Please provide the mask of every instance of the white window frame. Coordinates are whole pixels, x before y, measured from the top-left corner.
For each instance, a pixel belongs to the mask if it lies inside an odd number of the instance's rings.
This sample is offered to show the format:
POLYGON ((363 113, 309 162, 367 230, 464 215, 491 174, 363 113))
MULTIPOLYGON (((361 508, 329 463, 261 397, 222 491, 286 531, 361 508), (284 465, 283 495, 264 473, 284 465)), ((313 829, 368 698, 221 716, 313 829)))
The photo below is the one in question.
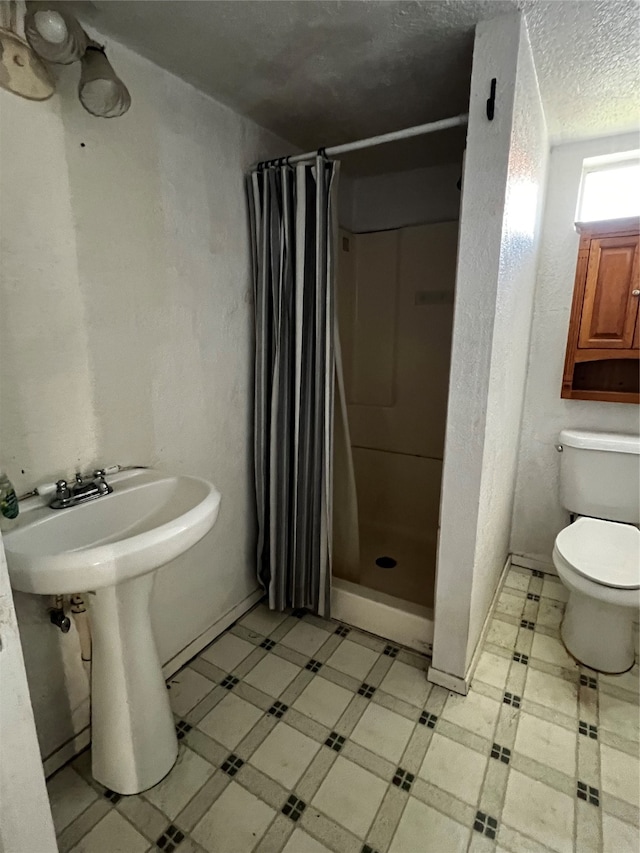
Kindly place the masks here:
MULTIPOLYGON (((587 221, 582 219, 581 212, 584 198, 585 186, 585 179, 587 174, 595 172, 602 172, 625 167, 632 163, 640 164, 640 148, 627 151, 585 159, 583 163, 580 185, 576 209, 576 222, 587 221)), ((613 219, 617 217, 609 217, 602 220, 613 219)))

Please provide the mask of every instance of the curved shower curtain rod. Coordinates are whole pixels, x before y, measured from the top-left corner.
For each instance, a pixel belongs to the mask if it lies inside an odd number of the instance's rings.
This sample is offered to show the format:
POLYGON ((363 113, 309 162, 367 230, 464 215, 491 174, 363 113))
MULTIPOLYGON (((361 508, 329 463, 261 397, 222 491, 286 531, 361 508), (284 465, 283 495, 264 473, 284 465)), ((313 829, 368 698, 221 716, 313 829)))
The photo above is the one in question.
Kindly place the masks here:
POLYGON ((302 154, 264 161, 257 164, 258 169, 279 164, 291 165, 308 160, 314 159, 319 153, 328 157, 375 146, 399 140, 465 125, 468 123, 468 114, 464 113, 454 117, 424 124, 348 143, 320 149, 302 154))

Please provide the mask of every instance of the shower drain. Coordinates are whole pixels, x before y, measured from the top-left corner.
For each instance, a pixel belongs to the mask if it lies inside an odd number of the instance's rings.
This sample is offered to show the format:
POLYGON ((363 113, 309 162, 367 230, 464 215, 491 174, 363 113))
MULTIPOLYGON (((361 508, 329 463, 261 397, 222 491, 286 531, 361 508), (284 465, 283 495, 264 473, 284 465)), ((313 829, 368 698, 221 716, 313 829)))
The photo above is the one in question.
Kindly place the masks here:
POLYGON ((376 565, 382 568, 389 569, 393 568, 397 565, 397 561, 393 558, 388 556, 381 556, 375 560, 376 565))

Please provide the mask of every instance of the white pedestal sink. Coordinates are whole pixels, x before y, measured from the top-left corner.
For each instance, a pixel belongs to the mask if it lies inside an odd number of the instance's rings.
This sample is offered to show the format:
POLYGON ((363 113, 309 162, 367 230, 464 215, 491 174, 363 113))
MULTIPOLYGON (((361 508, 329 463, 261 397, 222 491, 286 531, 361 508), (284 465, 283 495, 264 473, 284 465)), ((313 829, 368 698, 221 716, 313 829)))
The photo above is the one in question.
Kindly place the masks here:
POLYGON ((91 713, 92 721, 92 773, 98 781, 117 793, 134 794, 152 787, 168 773, 176 760, 178 749, 175 728, 151 626, 149 605, 155 570, 191 547, 211 529, 219 512, 220 494, 209 482, 193 477, 174 476, 140 468, 108 477, 114 492, 93 501, 61 510, 51 510, 39 497, 23 502, 17 526, 3 536, 11 583, 17 591, 46 595, 85 593, 90 609, 93 644, 91 713))

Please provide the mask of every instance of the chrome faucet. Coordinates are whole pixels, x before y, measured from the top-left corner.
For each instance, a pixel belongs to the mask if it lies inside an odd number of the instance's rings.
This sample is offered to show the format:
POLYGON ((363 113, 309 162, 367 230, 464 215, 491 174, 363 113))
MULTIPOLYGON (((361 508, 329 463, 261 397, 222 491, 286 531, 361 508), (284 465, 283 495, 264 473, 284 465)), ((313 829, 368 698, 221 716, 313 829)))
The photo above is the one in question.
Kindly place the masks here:
POLYGON ((91 481, 85 483, 84 478, 80 473, 76 473, 74 484, 70 489, 66 480, 62 479, 57 481, 55 496, 48 506, 53 509, 59 509, 71 507, 110 494, 114 489, 106 482, 104 469, 98 469, 93 472, 93 477, 91 481))

